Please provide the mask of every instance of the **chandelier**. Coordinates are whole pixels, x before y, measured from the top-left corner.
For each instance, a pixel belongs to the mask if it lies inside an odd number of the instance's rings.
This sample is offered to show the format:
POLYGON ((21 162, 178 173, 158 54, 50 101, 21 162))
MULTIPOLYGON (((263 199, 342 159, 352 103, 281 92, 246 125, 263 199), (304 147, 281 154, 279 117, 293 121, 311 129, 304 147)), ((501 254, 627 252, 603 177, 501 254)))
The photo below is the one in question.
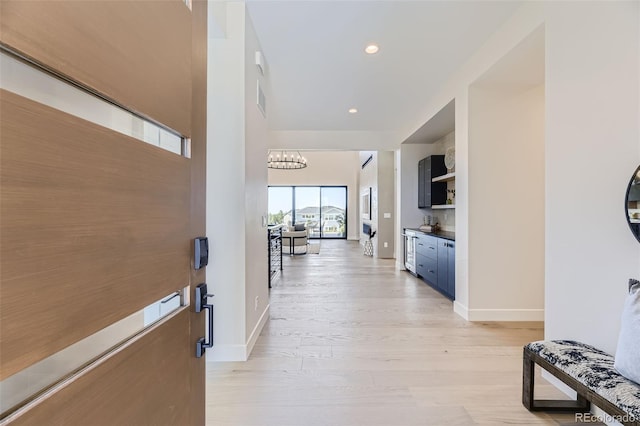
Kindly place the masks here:
POLYGON ((286 170, 301 169, 307 167, 307 160, 301 155, 299 151, 273 150, 268 151, 268 168, 286 170))

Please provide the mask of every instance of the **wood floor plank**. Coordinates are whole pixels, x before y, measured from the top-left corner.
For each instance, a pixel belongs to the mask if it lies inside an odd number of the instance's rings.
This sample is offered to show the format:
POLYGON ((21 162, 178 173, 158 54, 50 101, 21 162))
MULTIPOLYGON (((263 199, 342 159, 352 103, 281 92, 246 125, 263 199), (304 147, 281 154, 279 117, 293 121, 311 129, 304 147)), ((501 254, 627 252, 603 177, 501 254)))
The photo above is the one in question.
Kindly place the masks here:
MULTIPOLYGON (((451 302, 410 274, 395 269, 395 261, 365 257, 356 241, 321 241, 320 255, 284 257, 284 271, 274 283, 271 292, 270 320, 264 328, 249 360, 244 363, 210 363, 207 375, 207 423, 216 426, 419 426, 516 424, 523 425, 575 425, 572 415, 527 412, 520 401, 523 344, 543 338, 543 324, 538 322, 504 323, 469 323, 454 313, 451 302)), ((541 396, 558 397, 560 391, 544 381, 538 371, 537 391, 541 396)))

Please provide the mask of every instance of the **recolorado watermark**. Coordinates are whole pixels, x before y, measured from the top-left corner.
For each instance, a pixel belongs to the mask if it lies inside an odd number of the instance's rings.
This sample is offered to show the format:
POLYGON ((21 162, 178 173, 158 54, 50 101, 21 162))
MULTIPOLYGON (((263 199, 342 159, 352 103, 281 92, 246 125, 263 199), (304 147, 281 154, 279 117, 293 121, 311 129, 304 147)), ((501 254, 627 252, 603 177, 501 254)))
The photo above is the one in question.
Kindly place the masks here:
POLYGON ((621 415, 614 415, 604 414, 600 416, 597 416, 590 413, 575 413, 575 423, 599 423, 601 422, 606 423, 610 423, 614 421, 621 423, 631 423, 639 421, 635 416, 629 414, 621 415))

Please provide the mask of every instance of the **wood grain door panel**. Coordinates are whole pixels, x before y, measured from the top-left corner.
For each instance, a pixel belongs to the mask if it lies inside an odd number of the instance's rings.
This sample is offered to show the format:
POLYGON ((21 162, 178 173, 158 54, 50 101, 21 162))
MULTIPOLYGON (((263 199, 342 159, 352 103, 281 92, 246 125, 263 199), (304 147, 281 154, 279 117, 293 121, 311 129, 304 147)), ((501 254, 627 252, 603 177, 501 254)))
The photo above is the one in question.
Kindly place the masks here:
POLYGON ((82 374, 29 410, 12 421, 12 426, 27 425, 89 425, 94 426, 133 425, 137 426, 152 425, 189 425, 190 407, 189 394, 190 380, 184 369, 189 362, 189 353, 183 349, 189 344, 189 310, 185 308, 175 316, 157 326, 105 359, 101 363, 82 374))
POLYGON ((189 283, 190 257, 191 172, 190 160, 27 99, 6 91, 0 91, 0 181, 2 197, 0 208, 0 269, 2 273, 2 285, 0 289, 0 378, 4 378, 121 319, 189 283))
POLYGON ((2 43, 57 72, 78 82, 130 109, 172 128, 186 136, 191 136, 191 99, 192 15, 183 0, 107 1, 26 1, 2 0, 0 4, 0 39, 2 43))

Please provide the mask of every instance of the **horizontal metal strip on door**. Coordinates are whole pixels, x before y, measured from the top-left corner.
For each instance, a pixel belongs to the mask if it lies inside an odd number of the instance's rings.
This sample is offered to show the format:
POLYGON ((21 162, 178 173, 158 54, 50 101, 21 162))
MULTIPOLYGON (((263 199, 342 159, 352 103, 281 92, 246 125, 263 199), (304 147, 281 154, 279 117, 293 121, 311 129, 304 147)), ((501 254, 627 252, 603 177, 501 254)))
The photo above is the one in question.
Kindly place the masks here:
POLYGON ((171 129, 159 125, 119 106, 104 100, 97 96, 20 59, 7 50, 1 50, 0 55, 0 88, 75 116, 179 155, 189 157, 189 140, 171 129))
POLYGON ((174 312, 181 307, 189 305, 189 286, 170 294, 125 318, 9 377, 0 382, 0 418, 5 417, 54 385, 125 342, 174 312))
POLYGON ((2 197, 0 205, 0 269, 3 275, 0 290, 0 381, 129 315, 170 292, 188 284, 191 258, 190 233, 190 199, 191 175, 190 160, 143 143, 133 143, 131 138, 4 90, 0 88, 0 182, 2 197))

